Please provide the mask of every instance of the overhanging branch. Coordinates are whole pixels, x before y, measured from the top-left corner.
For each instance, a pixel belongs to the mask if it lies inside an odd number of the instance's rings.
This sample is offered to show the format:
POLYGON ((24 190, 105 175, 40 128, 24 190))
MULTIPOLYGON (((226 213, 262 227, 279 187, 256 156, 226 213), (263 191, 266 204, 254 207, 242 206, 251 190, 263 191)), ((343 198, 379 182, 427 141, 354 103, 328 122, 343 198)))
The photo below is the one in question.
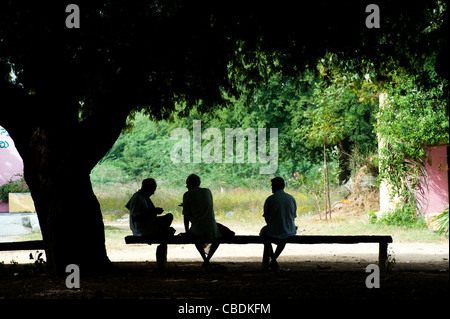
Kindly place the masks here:
POLYGON ((96 96, 93 100, 95 107, 90 115, 80 123, 79 128, 84 144, 84 153, 89 154, 86 158, 86 167, 91 170, 113 145, 119 136, 126 122, 131 106, 132 95, 122 86, 120 86, 120 81, 111 81, 108 90, 96 96))

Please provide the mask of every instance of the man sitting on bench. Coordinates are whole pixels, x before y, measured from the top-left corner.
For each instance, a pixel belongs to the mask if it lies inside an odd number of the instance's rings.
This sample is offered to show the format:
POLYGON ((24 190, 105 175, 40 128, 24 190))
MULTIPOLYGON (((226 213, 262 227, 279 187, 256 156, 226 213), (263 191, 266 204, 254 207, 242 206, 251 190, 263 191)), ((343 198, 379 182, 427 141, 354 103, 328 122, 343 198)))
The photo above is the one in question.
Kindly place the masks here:
POLYGON ((183 196, 183 210, 185 230, 187 234, 193 237, 196 242, 195 246, 204 260, 203 267, 209 266, 209 262, 215 252, 219 246, 217 239, 228 236, 234 236, 234 233, 226 227, 220 224, 216 223, 213 207, 213 199, 211 191, 207 188, 200 188, 201 181, 200 177, 194 174, 190 174, 186 180, 186 186, 188 190, 183 196), (205 250, 205 243, 211 243, 207 257, 205 250), (192 224, 190 228, 188 223, 192 224))
POLYGON ((173 215, 169 213, 163 216, 157 216, 163 214, 163 209, 159 207, 155 207, 150 198, 154 193, 157 187, 156 181, 153 178, 143 179, 141 189, 133 195, 126 205, 126 206, 130 211, 130 228, 132 231, 134 236, 145 236, 164 237, 171 236, 175 233, 175 229, 170 226, 173 220, 173 215))
POLYGON ((270 269, 275 271, 279 269, 277 259, 286 246, 285 239, 296 234, 295 218, 297 217, 296 212, 296 202, 294 197, 284 192, 285 182, 281 177, 276 177, 271 180, 273 194, 266 199, 264 206, 264 212, 263 216, 267 224, 261 229, 260 236, 265 237, 269 240, 275 241, 277 245, 275 252, 273 251, 272 244, 268 242, 264 244, 264 255, 271 259, 269 264, 263 264, 265 268, 269 267, 270 269))

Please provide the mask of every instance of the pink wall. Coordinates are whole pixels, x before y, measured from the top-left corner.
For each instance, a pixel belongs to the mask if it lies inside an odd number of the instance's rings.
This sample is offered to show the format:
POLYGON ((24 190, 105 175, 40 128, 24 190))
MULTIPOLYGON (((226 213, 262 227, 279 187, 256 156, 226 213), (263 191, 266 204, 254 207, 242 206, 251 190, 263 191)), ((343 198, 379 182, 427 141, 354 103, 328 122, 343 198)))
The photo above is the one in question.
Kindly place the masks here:
POLYGON ((431 163, 428 163, 426 167, 429 175, 428 186, 428 192, 425 197, 428 199, 424 206, 426 215, 431 214, 439 213, 443 211, 445 207, 449 206, 449 194, 448 175, 447 152, 447 145, 442 145, 438 146, 434 146, 430 147, 431 163))
MULTIPOLYGON (((2 185, 11 179, 12 176, 16 174, 23 174, 23 162, 21 157, 16 149, 13 141, 6 130, 0 126, 0 185, 2 185)), ((8 211, 8 204, 2 203, 0 201, 0 212, 8 211)))

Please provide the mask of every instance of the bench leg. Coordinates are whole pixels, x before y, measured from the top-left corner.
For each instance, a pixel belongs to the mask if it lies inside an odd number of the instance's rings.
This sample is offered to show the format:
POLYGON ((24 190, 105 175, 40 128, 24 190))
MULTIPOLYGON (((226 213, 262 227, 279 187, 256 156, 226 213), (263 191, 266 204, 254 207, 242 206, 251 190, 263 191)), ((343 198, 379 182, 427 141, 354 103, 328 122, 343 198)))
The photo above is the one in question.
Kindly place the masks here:
POLYGON ((378 263, 380 270, 385 271, 388 257, 388 243, 384 242, 380 242, 379 245, 379 259, 378 263))
POLYGON ((163 270, 166 268, 167 260, 167 244, 161 244, 157 246, 156 255, 157 266, 159 270, 163 270))

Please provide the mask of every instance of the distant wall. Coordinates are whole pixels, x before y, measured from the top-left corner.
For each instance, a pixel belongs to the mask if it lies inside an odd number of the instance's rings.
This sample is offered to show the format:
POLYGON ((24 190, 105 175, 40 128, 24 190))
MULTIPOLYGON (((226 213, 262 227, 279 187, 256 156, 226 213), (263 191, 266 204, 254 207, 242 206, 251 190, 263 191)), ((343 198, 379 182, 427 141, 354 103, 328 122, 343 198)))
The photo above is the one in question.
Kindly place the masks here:
MULTIPOLYGON (((0 126, 0 185, 4 184, 8 181, 16 174, 23 174, 23 162, 18 152, 12 139, 4 128, 0 126)), ((9 205, 0 201, 0 212, 5 212, 9 211, 9 205)))
POLYGON ((430 147, 430 153, 431 161, 426 166, 429 177, 428 180, 428 189, 425 194, 426 201, 423 206, 424 206, 426 215, 434 215, 443 211, 445 207, 449 206, 449 196, 448 173, 448 145, 441 145, 439 146, 434 146, 430 147))

